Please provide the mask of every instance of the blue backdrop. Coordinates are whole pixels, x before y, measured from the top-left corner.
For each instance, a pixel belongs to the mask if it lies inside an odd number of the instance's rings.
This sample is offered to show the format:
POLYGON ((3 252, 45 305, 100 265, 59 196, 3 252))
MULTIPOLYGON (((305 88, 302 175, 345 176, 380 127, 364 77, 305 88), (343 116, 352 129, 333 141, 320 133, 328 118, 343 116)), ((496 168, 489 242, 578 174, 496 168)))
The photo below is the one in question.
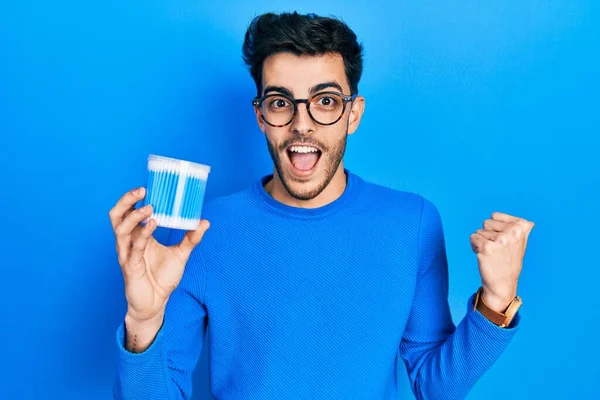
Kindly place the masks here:
MULTIPOLYGON (((519 289, 524 300, 522 328, 507 351, 471 392, 472 399, 591 398, 600 397, 598 327, 600 313, 598 245, 599 146, 600 38, 598 2, 573 0, 502 2, 454 1, 389 2, 345 1, 260 2, 143 1, 53 2, 26 0, 4 4, 0 9, 0 159, 2 220, 0 262, 2 269, 2 355, 0 399, 109 399, 115 361, 115 330, 126 312, 123 285, 107 213, 122 193, 146 181, 146 155, 154 153, 212 164, 207 199, 244 188, 272 168, 270 159, 250 106, 255 87, 241 60, 242 37, 251 18, 260 12, 294 10, 341 16, 355 31, 366 48, 365 71, 358 90, 366 97, 366 114, 357 134, 350 137, 345 165, 369 181, 425 195, 439 207, 444 223, 450 268, 450 303, 456 323, 464 316, 467 298, 479 285, 476 259, 469 246, 469 236, 495 209, 535 220, 519 289)), ((200 360, 195 379, 196 399, 209 399, 206 350, 200 360)), ((412 398, 402 363, 399 398, 412 398)))

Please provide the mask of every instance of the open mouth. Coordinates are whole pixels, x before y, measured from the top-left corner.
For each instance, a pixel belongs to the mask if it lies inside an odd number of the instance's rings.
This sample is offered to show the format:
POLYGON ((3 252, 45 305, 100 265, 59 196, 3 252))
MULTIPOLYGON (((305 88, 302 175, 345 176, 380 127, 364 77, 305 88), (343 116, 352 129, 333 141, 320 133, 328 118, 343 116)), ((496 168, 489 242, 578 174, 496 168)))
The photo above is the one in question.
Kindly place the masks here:
POLYGON ((293 145, 288 148, 286 152, 294 171, 293 172, 300 175, 307 175, 314 171, 322 153, 318 148, 312 146, 302 145, 293 145))

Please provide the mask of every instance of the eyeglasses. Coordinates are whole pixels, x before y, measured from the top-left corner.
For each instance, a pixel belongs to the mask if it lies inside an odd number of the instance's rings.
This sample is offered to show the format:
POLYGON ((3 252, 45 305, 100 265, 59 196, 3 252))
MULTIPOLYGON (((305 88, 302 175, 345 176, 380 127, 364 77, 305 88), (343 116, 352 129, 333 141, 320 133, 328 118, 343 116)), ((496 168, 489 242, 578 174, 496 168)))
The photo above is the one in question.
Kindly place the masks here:
POLYGON ((338 122, 344 113, 347 103, 353 101, 358 94, 346 95, 336 92, 320 92, 307 99, 293 99, 281 93, 271 93, 264 96, 253 99, 252 104, 261 109, 261 116, 264 122, 273 127, 282 127, 291 123, 297 112, 298 104, 302 103, 306 104, 308 114, 313 121, 321 125, 332 125, 338 122))

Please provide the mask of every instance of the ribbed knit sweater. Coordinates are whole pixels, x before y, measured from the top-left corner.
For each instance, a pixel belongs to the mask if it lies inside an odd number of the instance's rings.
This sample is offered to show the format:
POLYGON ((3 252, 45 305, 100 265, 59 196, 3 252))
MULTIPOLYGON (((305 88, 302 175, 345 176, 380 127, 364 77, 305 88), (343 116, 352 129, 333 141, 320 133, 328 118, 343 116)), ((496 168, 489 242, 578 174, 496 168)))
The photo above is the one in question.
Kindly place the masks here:
MULTIPOLYGON (((501 354, 519 327, 519 313, 509 328, 499 328, 473 309, 473 296, 469 299, 466 314, 457 327, 452 322, 448 301, 448 268, 441 217, 436 207, 422 196, 369 183, 346 169, 347 184, 342 196, 322 207, 305 209, 284 205, 270 196, 262 186, 272 177, 264 176, 248 189, 207 202, 202 215, 212 225, 189 259, 181 282, 168 301, 164 323, 154 341, 146 351, 135 355, 124 348, 126 331, 123 323, 117 330, 118 362, 114 393, 118 399, 190 399, 192 391, 192 376, 208 330, 210 387, 213 398, 221 400, 245 399, 397 399, 397 358, 401 356, 406 366, 413 391, 417 399, 463 399, 476 382, 501 354)), ((172 231, 169 241, 175 243, 181 241, 184 231, 172 231)))

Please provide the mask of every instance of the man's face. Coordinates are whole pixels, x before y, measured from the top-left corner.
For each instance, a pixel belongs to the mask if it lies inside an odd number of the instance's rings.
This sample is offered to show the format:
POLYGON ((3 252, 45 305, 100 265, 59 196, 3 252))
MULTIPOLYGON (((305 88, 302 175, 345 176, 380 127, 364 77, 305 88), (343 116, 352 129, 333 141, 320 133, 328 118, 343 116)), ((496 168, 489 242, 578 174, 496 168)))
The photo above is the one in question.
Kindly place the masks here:
MULTIPOLYGON (((261 116, 269 106, 274 116, 289 105, 280 98, 273 97, 264 101, 261 108, 255 107, 258 124, 266 137, 268 148, 276 170, 284 187, 291 196, 300 200, 309 200, 314 198, 326 188, 339 168, 345 151, 347 135, 353 133, 357 128, 363 108, 364 100, 360 96, 353 102, 348 102, 338 122, 332 125, 321 125, 311 119, 304 103, 299 103, 293 121, 284 127, 275 127, 265 123, 261 116)), ((285 94, 295 99, 317 98, 318 105, 324 110, 332 109, 332 98, 314 96, 324 92, 334 92, 350 96, 350 89, 346 77, 343 59, 339 54, 327 54, 322 56, 296 55, 289 53, 280 53, 268 57, 264 62, 262 74, 263 88, 262 95, 273 94, 285 94)), ((310 109, 314 117, 319 117, 318 106, 314 102, 310 109)))

